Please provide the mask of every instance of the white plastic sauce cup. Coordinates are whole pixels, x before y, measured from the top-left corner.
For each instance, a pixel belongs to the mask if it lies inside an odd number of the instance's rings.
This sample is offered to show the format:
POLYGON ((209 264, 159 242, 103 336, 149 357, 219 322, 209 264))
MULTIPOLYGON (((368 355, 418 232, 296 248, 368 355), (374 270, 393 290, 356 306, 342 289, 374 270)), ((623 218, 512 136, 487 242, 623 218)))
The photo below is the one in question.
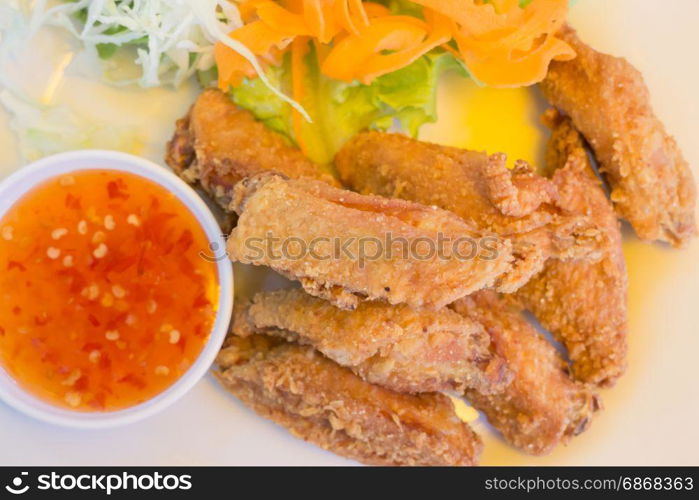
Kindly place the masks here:
MULTIPOLYGON (((14 408, 30 416, 46 422, 69 427, 89 429, 114 427, 131 423, 153 415, 175 402, 194 386, 206 373, 214 361, 228 330, 233 306, 233 276, 232 265, 228 259, 219 259, 217 265, 219 288, 217 314, 210 337, 194 363, 174 384, 161 393, 149 400, 129 408, 111 412, 95 412, 73 411, 52 405, 34 396, 22 387, 0 366, 0 398, 14 408)), ((206 205, 193 189, 166 168, 142 158, 119 152, 96 150, 83 150, 50 156, 22 168, 0 183, 0 219, 21 198, 34 187, 52 178, 72 172, 88 170, 117 170, 137 175, 155 182, 175 195, 194 215, 205 232, 213 248, 225 248, 225 242, 215 218, 206 205)))

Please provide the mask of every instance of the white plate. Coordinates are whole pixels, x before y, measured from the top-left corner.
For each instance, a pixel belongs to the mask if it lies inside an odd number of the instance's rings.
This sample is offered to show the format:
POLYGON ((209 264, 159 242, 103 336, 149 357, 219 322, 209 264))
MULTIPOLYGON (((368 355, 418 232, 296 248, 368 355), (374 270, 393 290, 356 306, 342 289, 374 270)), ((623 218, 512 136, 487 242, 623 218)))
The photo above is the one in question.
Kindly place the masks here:
MULTIPOLYGON (((678 252, 660 245, 645 245, 627 233, 625 245, 630 281, 630 347, 628 372, 613 390, 603 392, 605 410, 596 418, 590 430, 545 458, 528 457, 506 446, 480 422, 474 424, 486 441, 482 464, 562 465, 699 464, 699 387, 696 368, 699 363, 699 242, 694 241, 689 248, 678 252)), ((168 411, 153 418, 125 428, 107 431, 70 431, 33 421, 0 404, 0 464, 134 464, 332 465, 353 463, 291 437, 285 430, 258 417, 220 389, 210 376, 168 411)), ((625 56, 644 73, 656 111, 679 143, 699 179, 699 94, 699 64, 697 59, 699 4, 696 0, 579 0, 571 13, 571 21, 586 42, 603 51, 625 56)), ((142 139, 141 154, 160 162, 164 143, 172 132, 174 120, 183 114, 193 99, 195 89, 139 91, 107 88, 90 83, 88 78, 72 77, 58 89, 57 99, 87 108, 89 112, 123 125, 136 124, 142 139)), ((450 96, 449 104, 442 99, 440 125, 426 129, 423 136, 457 144, 462 143, 461 115, 467 111, 454 102, 454 89, 444 89, 450 96)), ((19 167, 15 145, 4 115, 0 114, 0 173, 6 174, 19 167)), ((253 281, 258 274, 236 269, 236 282, 253 281)), ((41 69, 38 65, 30 74, 40 81, 41 69)))

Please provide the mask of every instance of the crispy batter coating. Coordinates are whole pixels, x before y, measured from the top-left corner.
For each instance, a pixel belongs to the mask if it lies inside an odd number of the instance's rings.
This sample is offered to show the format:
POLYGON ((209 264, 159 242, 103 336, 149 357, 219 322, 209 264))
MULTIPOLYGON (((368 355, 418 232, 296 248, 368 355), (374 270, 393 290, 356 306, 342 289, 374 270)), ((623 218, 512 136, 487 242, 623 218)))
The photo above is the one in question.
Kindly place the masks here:
POLYGON ((569 116, 590 144, 612 189, 612 199, 618 213, 629 221, 641 239, 666 241, 676 246, 682 246, 697 233, 694 212, 696 200, 696 189, 691 172, 674 139, 669 136, 651 108, 648 90, 639 71, 624 59, 600 53, 581 42, 572 28, 564 27, 559 36, 575 49, 577 57, 571 61, 551 63, 547 78, 540 84, 545 97, 554 105, 569 116))
POLYGON ((555 188, 547 178, 536 175, 525 162, 518 162, 514 170, 509 170, 506 165, 506 155, 499 153, 493 155, 419 141, 400 134, 377 132, 364 132, 353 137, 337 154, 335 161, 342 183, 361 193, 381 195, 396 198, 415 200, 449 210, 481 227, 488 227, 497 233, 510 234, 527 232, 549 223, 556 213, 546 207, 558 197, 555 188))
POLYGON ((511 293, 543 268, 545 261, 550 258, 567 259, 585 258, 595 260, 601 256, 601 249, 607 244, 606 237, 597 225, 585 217, 563 214, 557 204, 558 193, 554 184, 547 179, 538 175, 524 162, 519 161, 512 171, 507 168, 505 154, 492 155, 418 141, 402 135, 377 132, 367 132, 355 136, 337 155, 335 161, 342 182, 350 188, 364 194, 373 194, 409 200, 446 209, 481 228, 513 240, 519 282, 499 282, 499 290, 511 293))
POLYGON ((457 312, 482 323, 492 339, 492 349, 506 360, 508 367, 513 373, 513 379, 503 392, 487 395, 471 390, 465 391, 465 396, 476 408, 484 413, 490 422, 504 437, 509 443, 530 454, 540 455, 549 453, 559 444, 565 443, 572 437, 582 432, 589 426, 592 414, 600 408, 599 398, 585 385, 571 380, 568 374, 567 365, 555 349, 522 315, 491 291, 481 291, 454 303, 451 307, 457 312))
POLYGON ((310 161, 297 149, 288 145, 283 137, 255 119, 251 112, 238 108, 221 90, 207 89, 202 92, 186 116, 177 121, 175 134, 167 146, 166 161, 171 168, 192 185, 198 183, 225 209, 230 201, 233 186, 243 178, 263 171, 276 171, 293 178, 305 176, 336 184, 332 176, 310 161))
POLYGON ((444 395, 432 393, 417 395, 401 394, 367 383, 350 371, 329 360, 309 347, 279 341, 266 336, 256 335, 243 338, 232 335, 218 357, 219 368, 218 379, 229 391, 260 415, 285 427, 294 435, 342 456, 375 465, 443 466, 476 465, 482 449, 480 438, 456 416, 451 401, 444 395))
MULTIPOLYGON (((337 157, 336 164, 343 182, 363 193, 375 192, 437 205, 499 233, 519 235, 517 251, 525 243, 536 249, 546 248, 547 243, 563 232, 551 228, 584 218, 592 226, 603 232, 607 229, 586 215, 571 215, 560 203, 557 183, 517 168, 510 174, 502 161, 494 169, 492 156, 423 143, 392 134, 366 133, 354 138, 337 157), (493 193, 509 193, 510 205, 518 206, 518 210, 508 209, 502 202, 507 196, 496 197, 493 193)), ((533 454, 544 454, 585 429, 599 401, 588 389, 570 379, 566 363, 557 352, 526 320, 519 312, 491 291, 480 291, 451 305, 456 311, 483 325, 491 336, 493 350, 504 358, 513 376, 513 382, 500 393, 485 395, 475 390, 466 391, 467 396, 511 444, 533 454)), ((560 252, 557 260, 547 258, 556 252, 539 252, 538 259, 523 259, 531 265, 531 276, 540 271, 547 262, 552 263, 573 256, 560 252)), ((590 240, 590 253, 600 257, 605 254, 608 241, 590 240)), ((571 266, 579 265, 581 260, 570 262, 571 266)))
POLYGON ((499 276, 512 271, 511 245, 509 241, 475 229, 450 212, 405 201, 362 195, 332 187, 325 183, 306 179, 285 179, 279 175, 267 174, 245 179, 235 187, 231 208, 239 214, 239 220, 228 241, 228 254, 232 260, 257 265, 266 265, 300 282, 308 293, 328 299, 341 308, 355 309, 360 297, 372 300, 381 299, 393 304, 404 303, 417 308, 438 309, 472 292, 492 285, 499 276))
POLYGON ((612 244, 601 260, 595 263, 548 261, 545 269, 514 294, 522 305, 534 313, 543 326, 565 345, 572 363, 572 371, 575 379, 602 386, 611 386, 624 371, 626 365, 627 307, 627 273, 621 244, 622 238, 615 212, 589 162, 581 137, 568 118, 548 113, 553 130, 547 153, 547 168, 552 172, 552 180, 560 192, 559 204, 573 213, 588 215, 606 228, 612 244))
POLYGON ((251 331, 284 338, 305 345, 310 345, 335 362, 350 369, 365 380, 398 392, 414 393, 444 391, 461 392, 468 387, 486 393, 500 390, 511 380, 502 359, 489 351, 490 339, 481 325, 448 309, 436 311, 416 311, 403 304, 394 306, 381 302, 361 302, 355 311, 342 310, 299 289, 258 293, 246 310, 246 319, 253 327, 251 331))

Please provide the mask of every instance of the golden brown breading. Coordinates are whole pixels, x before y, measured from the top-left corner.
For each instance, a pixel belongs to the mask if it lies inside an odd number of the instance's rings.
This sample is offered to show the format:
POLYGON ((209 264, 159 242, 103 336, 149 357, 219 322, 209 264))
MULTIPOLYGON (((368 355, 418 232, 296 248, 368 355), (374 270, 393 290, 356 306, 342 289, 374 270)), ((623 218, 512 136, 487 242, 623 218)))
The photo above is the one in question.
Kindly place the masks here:
POLYGON ((547 168, 552 174, 552 180, 560 192, 559 205, 572 212, 589 216, 606 228, 612 244, 601 260, 597 263, 549 261, 542 272, 514 294, 567 349, 574 377, 585 382, 606 386, 612 385, 625 369, 626 359, 627 309, 626 305, 627 279, 620 228, 614 210, 590 164, 581 137, 568 119, 549 114, 553 131, 547 153, 547 168))
POLYGON ((232 335, 218 357, 219 369, 218 378, 229 391, 259 414, 285 427, 294 435, 335 453, 367 464, 382 465, 437 466, 476 465, 483 445, 478 436, 456 416, 451 401, 441 394, 408 395, 396 393, 365 382, 346 368, 341 367, 310 348, 278 341, 259 335, 242 338, 232 335))
POLYGON ((465 391, 465 396, 476 408, 484 413, 490 422, 504 437, 508 442, 528 453, 539 455, 549 453, 559 444, 565 443, 572 437, 584 431, 589 425, 592 415, 600 406, 599 398, 584 385, 570 380, 566 364, 552 345, 528 323, 519 311, 509 306, 492 291, 482 291, 455 302, 451 307, 457 312, 482 324, 491 337, 493 350, 505 359, 508 367, 513 373, 513 379, 503 392, 487 395, 471 390, 465 391))
POLYGON ((332 187, 325 183, 306 179, 285 179, 279 175, 267 174, 245 179, 236 186, 231 208, 239 214, 239 220, 228 241, 228 254, 232 260, 257 265, 266 265, 300 282, 308 293, 328 299, 341 308, 356 308, 359 298, 381 299, 393 304, 405 303, 413 307, 437 309, 472 292, 492 285, 499 276, 518 270, 512 268, 511 242, 474 229, 450 212, 405 201, 362 195, 332 187))
POLYGON ((652 111, 648 90, 639 71, 624 59, 600 53, 581 42, 572 28, 564 27, 559 36, 575 49, 577 57, 571 61, 551 63, 547 77, 541 84, 542 91, 549 101, 569 116, 591 145, 612 188, 612 199, 619 214, 628 220, 642 239, 667 241, 676 246, 681 246, 697 233, 694 215, 696 191, 692 174, 674 139, 666 133, 665 128, 652 111))
POLYGON ((361 302, 355 311, 340 310, 324 300, 313 297, 299 289, 258 293, 246 310, 245 319, 254 327, 249 331, 280 337, 305 345, 310 345, 335 362, 350 369, 365 380, 397 392, 415 393, 445 391, 461 392, 468 387, 486 393, 500 390, 510 381, 509 372, 505 369, 503 360, 489 351, 490 339, 481 325, 448 309, 436 311, 416 311, 405 305, 392 306, 383 302, 361 302))
POLYGON ((310 161, 297 149, 288 145, 283 137, 255 119, 251 112, 238 108, 222 91, 208 88, 202 92, 186 116, 177 121, 175 134, 167 146, 166 161, 182 178, 191 183, 198 183, 225 209, 230 201, 232 187, 244 177, 266 171, 275 171, 293 178, 305 176, 336 184, 332 176, 310 161))
MULTIPOLYGON (((343 183, 350 188, 364 194, 373 194, 409 200, 449 210, 480 228, 513 240, 514 250, 520 277, 525 277, 524 281, 542 269, 545 261, 550 258, 567 259, 585 258, 595 260, 601 256, 600 249, 607 244, 605 235, 594 223, 583 216, 572 216, 561 213, 556 201, 558 196, 555 186, 547 179, 538 175, 524 162, 518 162, 513 170, 507 169, 505 154, 490 155, 418 141, 402 135, 376 132, 367 132, 356 136, 336 155, 336 167, 343 183)), ((504 292, 513 292, 522 283, 500 283, 499 289, 504 292)))
MULTIPOLYGON (((552 181, 529 172, 523 177, 522 171, 508 172, 502 160, 493 168, 493 156, 419 142, 393 134, 367 133, 355 137, 337 157, 337 167, 343 181, 362 192, 376 192, 437 205, 500 233, 519 233, 514 252, 521 251, 524 244, 530 245, 539 257, 520 260, 531 264, 531 276, 545 268, 574 270, 583 265, 600 271, 606 267, 581 259, 564 262, 562 258, 575 256, 559 252, 556 259, 546 260, 545 256, 556 255, 555 251, 540 251, 559 234, 566 234, 564 230, 551 229, 570 221, 584 220, 604 233, 611 230, 614 246, 614 265, 618 266, 620 255, 619 230, 613 213, 611 221, 595 211, 578 210, 569 183, 571 175, 567 169, 552 181), (527 210, 505 210, 502 203, 495 202, 494 192, 510 193, 511 203, 527 210)), ((618 323, 596 331, 573 332, 573 325, 564 331, 578 362, 580 374, 591 371, 595 363, 605 366, 596 373, 602 378, 617 376, 623 367, 625 345, 622 325, 618 323), (580 353, 580 341, 591 347, 588 353, 580 353)), ((595 315, 610 311, 624 315, 623 299, 585 317, 577 304, 570 304, 570 311, 556 310, 562 316, 579 311, 577 327, 596 322, 595 315)), ((605 291, 609 298, 624 299, 626 281, 609 279, 606 283, 619 288, 605 291)), ((596 246, 593 239, 590 251, 598 257, 609 256, 607 238, 596 246)), ((586 194, 604 207, 607 203, 598 186, 589 180, 593 193, 586 194), (594 198, 601 193, 602 199, 594 198)), ((535 331, 517 314, 517 321, 509 320, 517 330, 526 330, 534 338, 535 331)), ((530 343, 533 348, 550 351, 550 356, 563 363, 555 351, 542 340, 530 343)), ((622 259, 620 270, 617 266, 608 272, 619 278, 625 276, 622 259)), ((559 327, 564 320, 542 314, 543 319, 550 319, 550 325, 559 327)), ((534 277, 534 284, 525 286, 533 296, 540 281, 534 277)), ((575 296, 572 285, 562 289, 575 296)), ((535 428, 527 439, 535 439, 537 432, 535 428)), ((552 448, 558 438, 550 439, 552 448)), ((533 447, 540 452, 548 449, 533 447)), ((571 276, 577 276, 577 271, 571 271, 571 276)), ((507 311, 503 304, 499 309, 507 311)))
POLYGON ((480 227, 489 227, 492 231, 505 235, 528 232, 549 223, 556 214, 546 206, 554 202, 557 196, 555 188, 549 180, 535 174, 525 162, 518 162, 514 170, 509 170, 506 165, 506 155, 499 153, 494 155, 419 141, 400 134, 377 132, 363 132, 354 137, 336 154, 335 163, 342 182, 357 192, 418 201, 424 204, 437 206, 449 210, 480 227))

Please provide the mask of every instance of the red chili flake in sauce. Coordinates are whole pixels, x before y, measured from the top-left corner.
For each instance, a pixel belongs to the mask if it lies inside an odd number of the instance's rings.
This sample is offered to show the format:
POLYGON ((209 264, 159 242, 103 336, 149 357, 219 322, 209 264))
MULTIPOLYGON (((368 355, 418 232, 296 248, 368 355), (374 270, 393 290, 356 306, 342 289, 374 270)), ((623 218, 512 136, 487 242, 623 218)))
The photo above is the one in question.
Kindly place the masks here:
POLYGON ((67 193, 65 197, 65 206, 70 209, 76 210, 80 210, 82 208, 81 205, 81 201, 79 197, 77 197, 70 193, 67 193))
POLYGON ((0 286, 6 296, 0 303, 0 362, 11 375, 29 391, 56 405, 83 411, 114 411, 135 405, 152 398, 173 384, 197 359, 213 326, 218 285, 216 265, 200 257, 210 244, 194 215, 172 194, 149 180, 119 171, 81 171, 45 182, 20 199, 0 221, 0 229, 10 225, 12 238, 0 238, 0 242, 0 286), (173 344, 167 331, 178 330, 180 340, 173 344))
POLYGON ((107 183, 107 191, 109 199, 121 199, 125 200, 129 198, 128 190, 128 186, 123 179, 116 179, 118 180, 111 181, 107 183))
POLYGON ((23 272, 26 271, 26 268, 22 263, 11 260, 7 262, 7 270, 10 271, 14 269, 16 269, 23 272))

